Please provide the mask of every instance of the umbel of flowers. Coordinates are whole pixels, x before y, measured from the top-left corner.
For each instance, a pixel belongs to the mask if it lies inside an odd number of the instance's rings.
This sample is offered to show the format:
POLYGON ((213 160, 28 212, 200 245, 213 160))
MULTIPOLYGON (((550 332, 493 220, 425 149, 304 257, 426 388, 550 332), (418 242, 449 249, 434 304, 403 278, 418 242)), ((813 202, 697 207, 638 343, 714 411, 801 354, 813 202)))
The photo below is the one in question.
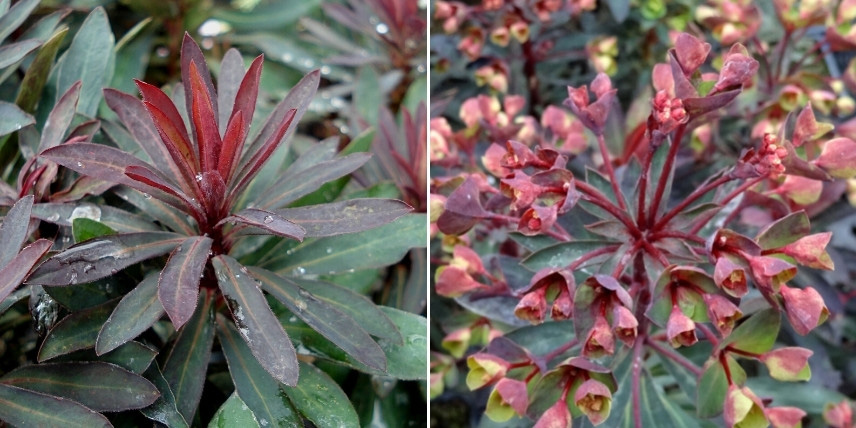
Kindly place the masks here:
MULTIPOLYGON (((804 381, 810 377, 809 361, 812 351, 797 347, 773 348, 783 318, 802 336, 826 321, 829 312, 817 290, 792 284, 799 266, 832 270, 833 264, 825 249, 832 234, 811 232, 808 214, 800 209, 785 213, 753 235, 731 230, 725 210, 750 192, 776 192, 785 185, 793 193, 817 191, 810 183, 856 176, 856 142, 846 138, 823 139, 832 127, 817 121, 810 105, 792 114, 773 132, 746 147, 735 163, 708 177, 686 197, 669 204, 677 155, 687 132, 704 124, 751 85, 760 65, 739 42, 725 52, 719 70, 708 67, 711 45, 685 33, 678 36, 666 63, 656 65, 652 72, 654 91, 641 145, 629 165, 618 170, 604 138, 617 95, 608 76, 600 72, 590 85, 569 89, 565 106, 594 137, 600 161, 582 177, 570 171, 568 154, 548 145, 534 148, 513 139, 492 144, 481 160, 494 178, 473 172, 435 181, 433 222, 454 257, 435 271, 436 291, 442 295, 471 300, 504 295, 518 300, 513 314, 531 324, 572 319, 574 337, 540 356, 495 333, 484 350, 467 358, 469 388, 492 388, 485 413, 494 420, 506 420, 516 415, 534 420, 537 427, 570 426, 572 418, 584 416, 596 426, 609 418, 617 394, 628 387, 635 424, 640 427, 641 397, 647 361, 653 354, 682 367, 697 379, 697 416, 708 418, 722 414, 728 426, 798 426, 805 411, 760 399, 745 383, 746 375, 739 360, 756 360, 766 367, 771 377, 781 381, 804 381), (521 265, 532 273, 528 284, 497 274, 469 247, 473 228, 479 232, 506 229, 517 233, 519 246, 500 250, 523 258, 521 265), (708 361, 700 368, 673 349, 694 346, 701 341, 711 344, 708 361), (584 226, 587 239, 578 239, 565 228, 574 217, 593 220, 584 226), (740 305, 753 296, 763 297, 754 305, 740 305), (616 382, 619 370, 630 382, 616 382)), ((449 129, 438 129, 437 139, 454 138, 449 129)))

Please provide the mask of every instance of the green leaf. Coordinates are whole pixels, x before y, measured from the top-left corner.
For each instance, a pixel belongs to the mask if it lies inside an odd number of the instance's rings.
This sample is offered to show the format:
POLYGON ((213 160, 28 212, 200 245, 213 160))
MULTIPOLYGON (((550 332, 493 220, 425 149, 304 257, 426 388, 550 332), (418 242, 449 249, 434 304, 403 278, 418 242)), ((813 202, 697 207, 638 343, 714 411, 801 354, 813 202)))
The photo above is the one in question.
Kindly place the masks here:
POLYGON ((157 389, 147 380, 140 376, 112 364, 100 362, 88 362, 84 363, 55 363, 32 365, 20 367, 5 375, 0 380, 3 384, 21 387, 31 390, 76 401, 94 410, 111 412, 143 408, 153 403, 159 395, 157 389))
POLYGON ((95 349, 96 353, 100 355, 108 352, 133 339, 153 325, 164 314, 164 310, 157 296, 158 282, 158 275, 153 273, 148 276, 133 289, 123 297, 101 328, 97 338, 95 349))
POLYGON ((0 420, 15 426, 61 426, 67 428, 78 427, 82 428, 105 427, 112 427, 107 418, 102 415, 75 402, 7 385, 0 385, 0 420))
POLYGON ((261 2, 249 11, 242 11, 231 8, 220 7, 215 9, 213 13, 214 17, 226 22, 236 29, 253 31, 266 30, 281 30, 298 21, 301 17, 309 15, 312 11, 317 10, 322 2, 318 0, 308 0, 297 3, 281 0, 261 2))
POLYGON ((78 243, 91 239, 103 236, 116 234, 116 231, 101 222, 82 217, 80 218, 75 218, 72 222, 72 230, 75 242, 78 243))
POLYGON ((19 91, 15 102, 22 110, 32 113, 34 112, 45 84, 46 83, 57 52, 60 46, 68 32, 68 28, 62 28, 55 33, 41 48, 30 65, 19 87, 19 91))
POLYGON ((4 101, 0 101, 0 137, 11 133, 31 124, 35 123, 35 119, 29 114, 25 112, 15 105, 4 101))
POLYGON ((362 232, 352 234, 308 240, 292 249, 290 253, 281 253, 277 256, 264 262, 261 266, 278 273, 303 274, 324 274, 345 272, 351 270, 365 269, 381 267, 398 262, 410 248, 426 247, 426 216, 422 214, 409 214, 383 226, 362 232), (389 239, 392 235, 396 239, 389 239))
POLYGON ((212 311, 213 303, 212 292, 200 292, 196 311, 191 319, 179 331, 174 343, 165 360, 163 371, 163 375, 174 394, 177 409, 186 420, 192 420, 200 399, 208 368, 214 336, 214 328, 212 320, 212 311))
POLYGON ((772 223, 759 232, 756 241, 762 250, 774 249, 783 247, 798 240, 811 232, 809 219, 805 211, 799 211, 790 214, 772 223))
POLYGON ((298 371, 296 354, 292 344, 276 317, 272 313, 262 292, 244 267, 232 258, 223 254, 212 259, 219 286, 229 307, 242 338, 246 341, 257 360, 276 380, 289 385, 297 385, 298 371))
MULTIPOLYGON (((234 36, 234 41, 240 43, 246 43, 256 47, 272 60, 279 62, 304 73, 309 73, 320 65, 320 61, 302 45, 296 42, 297 38, 287 38, 269 33, 256 32, 246 35, 234 36)), ((324 77, 338 81, 349 81, 353 79, 349 73, 339 66, 328 66, 324 77)), ((284 5, 283 9, 296 9, 284 5)), ((283 28, 281 21, 276 28, 283 28)))
POLYGON ((102 88, 108 85, 113 74, 115 57, 114 46, 114 38, 105 9, 99 6, 92 11, 83 23, 71 43, 68 49, 59 60, 56 67, 57 93, 64 93, 75 81, 82 80, 82 87, 78 111, 89 117, 94 117, 102 97, 102 88))
POLYGON ((353 97, 353 106, 356 111, 371 126, 376 126, 378 119, 378 113, 380 106, 384 105, 384 95, 381 90, 378 75, 372 67, 363 67, 359 69, 353 97))
POLYGON ((284 395, 279 382, 272 377, 258 362, 234 326, 222 317, 217 317, 217 334, 229 366, 229 372, 236 388, 236 392, 260 421, 265 421, 264 425, 271 423, 276 426, 300 425, 300 419, 284 395))
POLYGON ((135 93, 136 89, 133 82, 133 78, 143 79, 154 40, 154 34, 151 16, 139 22, 124 35, 116 44, 115 48, 116 54, 115 71, 109 86, 118 90, 128 93, 135 93))
POLYGON ((427 353, 428 340, 427 321, 425 317, 388 307, 379 307, 387 315, 398 328, 405 340, 403 346, 393 340, 379 339, 378 343, 386 354, 388 376, 399 379, 412 380, 427 380, 427 353))
MULTIPOLYGON (((582 240, 578 241, 559 243, 536 251, 521 261, 521 264, 528 269, 535 271, 548 267, 559 268, 567 266, 588 252, 599 249, 605 246, 617 244, 615 242, 596 240, 582 240)), ((595 258, 591 260, 599 260, 599 258, 595 258)), ((604 258, 609 257, 607 253, 604 258)))
POLYGON ((345 394, 341 389, 326 373, 307 363, 300 362, 300 381, 296 387, 282 387, 285 393, 298 411, 317 426, 322 427, 359 427, 359 420, 356 412, 345 394))
POLYGON ((89 348, 94 346, 101 327, 109 316, 117 301, 111 301, 94 307, 70 314, 54 326, 43 342, 38 354, 38 361, 40 362, 81 349, 89 348))
POLYGON ((630 0, 607 0, 606 2, 609 7, 613 17, 618 24, 622 23, 626 19, 629 14, 630 8, 630 0))
POLYGON ((151 420, 158 422, 172 428, 185 428, 189 426, 184 418, 179 412, 176 406, 176 401, 169 384, 161 372, 157 364, 152 364, 145 373, 145 377, 153 383, 161 393, 157 400, 151 405, 146 408, 141 410, 141 413, 151 420))
POLYGON ((386 364, 386 358, 380 347, 354 319, 318 298, 314 294, 288 279, 283 278, 263 269, 251 268, 252 276, 261 281, 263 289, 279 300, 293 313, 325 337, 362 363, 370 367, 385 372, 386 364))
POLYGON ((208 424, 208 428, 253 427, 260 427, 259 423, 254 414, 241 398, 236 393, 232 393, 228 399, 224 402, 214 415, 212 419, 208 424))
POLYGON ((755 313, 733 330, 731 334, 723 339, 720 343, 717 349, 724 349, 726 346, 746 352, 760 354, 768 351, 772 349, 780 329, 781 319, 780 313, 775 308, 770 308, 755 313))
MULTIPOLYGON (((709 360, 698 382, 697 404, 697 413, 700 418, 709 418, 722 413, 726 394, 728 387, 728 380, 724 369, 718 360, 709 360)), ((734 383, 741 386, 746 379, 746 374, 735 359, 730 356, 726 356, 727 363, 734 383)))
POLYGON ((0 42, 3 41, 23 23, 38 4, 40 0, 23 0, 18 2, 5 13, 0 16, 0 42))

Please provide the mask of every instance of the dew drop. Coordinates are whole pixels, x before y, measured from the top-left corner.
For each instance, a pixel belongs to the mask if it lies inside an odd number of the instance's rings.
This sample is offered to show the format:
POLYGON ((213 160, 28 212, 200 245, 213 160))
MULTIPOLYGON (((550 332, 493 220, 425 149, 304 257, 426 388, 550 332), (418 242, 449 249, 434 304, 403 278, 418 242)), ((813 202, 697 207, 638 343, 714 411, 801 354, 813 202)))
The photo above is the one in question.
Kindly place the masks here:
POLYGON ((72 270, 70 274, 69 282, 73 285, 77 283, 77 277, 78 275, 76 271, 72 270))
POLYGON ((60 216, 58 213, 53 213, 55 214, 51 214, 47 219, 48 221, 53 222, 59 220, 60 216))
POLYGON ((76 163, 79 168, 85 168, 84 164, 81 162, 79 161, 76 163))
POLYGON ((311 59, 307 58, 303 60, 303 66, 308 68, 313 66, 314 64, 314 63, 311 59))
POLYGON ((197 173, 199 174, 196 174, 195 178, 197 182, 201 182, 203 178, 203 175, 201 173, 197 173))
POLYGON ((146 199, 151 199, 151 195, 147 193, 143 193, 143 197, 146 199))
POLYGON ((175 251, 177 252, 175 253, 179 253, 182 252, 182 246, 178 246, 175 251))
POLYGON ((330 67, 325 65, 320 68, 320 72, 324 75, 326 75, 330 73, 331 72, 331 68, 330 67))
POLYGON ((386 24, 381 22, 376 25, 375 29, 377 33, 382 35, 388 33, 389 29, 387 25, 386 24))
POLYGON ((95 268, 92 264, 86 264, 83 269, 83 272, 84 274, 89 272, 96 269, 95 268))
POLYGON ((241 266, 240 271, 246 274, 248 274, 248 270, 246 266, 241 266))
POLYGON ((302 275, 306 273, 306 269, 302 267, 297 267, 295 270, 296 273, 300 275, 302 275))
POLYGON ((269 224, 273 222, 273 217, 269 215, 268 215, 264 217, 263 221, 265 224, 269 224))
POLYGON ((296 299, 294 303, 295 303, 296 308, 300 311, 303 311, 307 309, 307 305, 304 301, 300 299, 296 299))
POLYGON ((290 62, 293 60, 293 56, 289 53, 286 53, 281 56, 281 60, 285 62, 290 62))
POLYGON ((326 248, 325 252, 328 254, 331 254, 332 252, 332 248, 328 248, 330 247, 326 248))

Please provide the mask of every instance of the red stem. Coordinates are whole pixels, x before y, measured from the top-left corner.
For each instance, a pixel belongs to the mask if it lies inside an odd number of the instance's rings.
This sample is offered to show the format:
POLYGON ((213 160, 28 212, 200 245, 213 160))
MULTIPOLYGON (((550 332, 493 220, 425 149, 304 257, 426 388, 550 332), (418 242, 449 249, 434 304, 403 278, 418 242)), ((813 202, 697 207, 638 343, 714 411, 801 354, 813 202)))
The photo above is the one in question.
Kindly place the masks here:
MULTIPOLYGON (((564 235, 558 232, 550 230, 542 230, 542 233, 555 239, 564 242, 570 241, 570 237, 566 231, 564 235)), ((491 214, 491 219, 503 221, 507 223, 511 223, 515 225, 519 223, 520 219, 516 217, 499 214, 491 214)))
POLYGON ((705 335, 708 341, 710 341, 714 348, 719 345, 719 339, 715 335, 712 330, 705 325, 698 322, 696 325, 698 329, 702 331, 705 335))
POLYGON ((648 208, 648 225, 653 226, 656 214, 664 193, 667 182, 673 167, 682 138, 688 122, 680 125, 675 132, 675 136, 671 143, 665 163, 660 175, 655 193, 654 198, 648 208))
MULTIPOLYGON (((747 190, 751 187, 757 184, 767 178, 766 176, 761 176, 747 181, 730 193, 720 201, 716 202, 724 207, 729 202, 734 198, 747 190)), ((707 222, 702 222, 697 224, 688 232, 691 234, 697 234, 699 230, 701 230, 707 222)))
POLYGON ((693 235, 686 233, 673 230, 665 230, 656 232, 650 236, 650 240, 655 241, 661 238, 671 237, 672 238, 677 238, 694 242, 700 244, 705 244, 706 242, 703 238, 696 235, 693 235))
POLYGON ((632 400, 634 420, 634 424, 635 428, 642 428, 641 405, 641 399, 640 380, 643 363, 642 355, 644 348, 644 341, 637 339, 634 345, 632 363, 632 400))
POLYGON ((618 249, 620 246, 619 244, 602 247, 584 254, 577 259, 566 268, 571 271, 575 270, 581 266, 581 265, 595 257, 605 254, 611 253, 618 249))
POLYGON ((574 338, 550 352, 546 354, 542 357, 543 361, 548 363, 552 359, 571 348, 577 345, 580 342, 575 338, 574 338))
POLYGON ((729 182, 731 179, 726 175, 724 175, 706 184, 692 192, 689 196, 682 201, 659 220, 653 228, 653 230, 659 230, 666 226, 670 220, 680 213, 691 204, 710 191, 715 189, 725 183, 729 182))
POLYGON ((668 358, 691 372, 698 377, 702 374, 702 369, 697 366, 685 357, 682 355, 666 347, 665 347, 653 340, 649 339, 646 342, 650 347, 654 349, 663 356, 668 358))
POLYGON ((605 210, 615 218, 624 224, 628 231, 636 238, 640 237, 641 233, 627 213, 621 210, 594 187, 582 181, 575 181, 576 188, 587 196, 585 199, 590 202, 605 210))
POLYGON ((612 164, 612 160, 607 149, 603 133, 597 135, 598 144, 604 164, 606 170, 617 202, 620 209, 626 210, 626 206, 621 192, 619 188, 619 184, 616 179, 615 173, 612 164))

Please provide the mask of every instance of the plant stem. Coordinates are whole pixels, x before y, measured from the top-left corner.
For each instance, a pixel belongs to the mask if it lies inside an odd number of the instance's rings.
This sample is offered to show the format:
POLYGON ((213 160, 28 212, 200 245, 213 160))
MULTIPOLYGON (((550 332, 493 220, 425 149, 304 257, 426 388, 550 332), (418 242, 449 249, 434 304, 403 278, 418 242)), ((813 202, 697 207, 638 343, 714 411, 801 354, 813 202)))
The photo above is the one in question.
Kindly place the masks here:
POLYGON ((700 244, 706 244, 705 240, 701 237, 695 235, 673 230, 665 230, 658 232, 656 232, 650 236, 651 241, 655 241, 661 238, 677 238, 694 242, 700 244))
MULTIPOLYGON (((546 235, 551 237, 559 241, 566 242, 570 240, 570 235, 568 235, 566 231, 564 235, 558 232, 551 230, 542 230, 541 232, 546 235)), ((490 219, 496 220, 503 221, 507 223, 515 224, 519 223, 520 219, 516 217, 499 214, 491 214, 490 219)))
MULTIPOLYGON (((719 204, 724 207, 726 205, 734 198, 760 182, 767 178, 766 176, 762 176, 751 179, 745 182, 737 188, 727 195, 721 200, 717 202, 719 204)), ((692 234, 697 234, 699 230, 705 226, 706 222, 702 222, 697 224, 687 233, 692 234)))
POLYGON ((648 177, 651 162, 653 158, 654 150, 655 150, 654 145, 649 143, 649 149, 646 157, 643 163, 642 172, 640 176, 640 179, 637 208, 637 224, 639 228, 642 228, 646 218, 645 211, 645 199, 647 191, 648 177))
POLYGON ((784 37, 780 43, 777 47, 778 54, 776 66, 775 71, 775 80, 777 81, 781 80, 781 76, 785 52, 789 43, 791 36, 791 30, 785 29, 784 37))
POLYGON ((698 188, 660 219, 653 228, 653 230, 657 230, 661 229, 667 225, 669 221, 681 212, 691 204, 710 191, 732 180, 726 175, 724 175, 698 188))
POLYGON ((639 250, 643 245, 643 240, 637 240, 631 248, 622 256, 611 274, 612 277, 618 279, 624 270, 626 266, 628 261, 636 255, 639 250))
POLYGON ((646 251, 659 262, 664 267, 668 267, 670 264, 668 258, 661 252, 655 247, 646 240, 643 240, 643 245, 646 251))
POLYGON ((670 174, 674 166, 674 162, 685 130, 688 122, 680 125, 675 132, 675 136, 671 143, 663 169, 659 178, 654 196, 654 198, 648 208, 648 226, 653 226, 654 220, 664 193, 670 174))
POLYGON ((642 237, 640 231, 626 212, 622 211, 599 191, 587 183, 582 181, 575 181, 576 189, 585 194, 585 199, 610 213, 613 217, 622 222, 634 238, 642 237))
POLYGON ((574 338, 550 352, 540 358, 546 363, 547 363, 554 358, 562 353, 575 346, 579 343, 578 339, 574 338))
POLYGON ((697 323, 696 325, 698 329, 702 331, 714 347, 715 349, 719 344, 719 339, 715 335, 712 330, 711 330, 705 325, 701 323, 697 323))
POLYGON ((598 144, 604 164, 606 170, 612 187, 613 192, 618 203, 619 208, 626 211, 626 206, 623 199, 623 195, 620 190, 619 187, 612 164, 612 160, 607 149, 604 136, 601 132, 597 137, 598 144))
POLYGON ((641 405, 641 399, 640 380, 643 363, 644 340, 638 338, 634 345, 632 360, 632 391, 631 389, 634 420, 634 426, 637 428, 642 428, 641 405))
POLYGON ((582 264, 598 256, 611 253, 618 249, 621 245, 618 244, 602 247, 584 254, 578 258, 566 268, 571 271, 578 269, 582 264))
POLYGON ((671 349, 668 348, 653 340, 649 339, 646 342, 649 346, 665 357, 688 370, 698 377, 702 374, 702 369, 697 366, 685 357, 671 349))

